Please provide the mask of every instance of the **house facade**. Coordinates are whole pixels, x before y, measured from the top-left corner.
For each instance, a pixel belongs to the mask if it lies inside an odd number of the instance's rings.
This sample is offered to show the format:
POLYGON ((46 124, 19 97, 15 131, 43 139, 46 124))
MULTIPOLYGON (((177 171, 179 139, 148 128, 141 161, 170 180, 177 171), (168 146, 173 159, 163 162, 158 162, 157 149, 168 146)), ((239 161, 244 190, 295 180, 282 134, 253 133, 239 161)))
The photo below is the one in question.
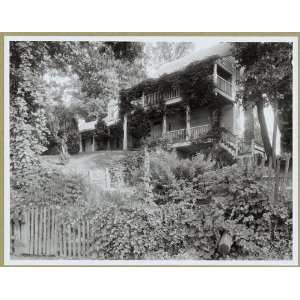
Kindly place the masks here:
MULTIPOLYGON (((209 79, 213 86, 215 97, 214 102, 206 101, 202 101, 200 94, 198 103, 194 101, 194 105, 189 105, 183 98, 181 88, 175 86, 162 92, 158 91, 150 93, 143 92, 141 98, 135 100, 147 111, 147 107, 152 107, 159 104, 162 99, 165 106, 163 116, 159 119, 152 120, 151 125, 150 139, 155 140, 161 138, 165 138, 168 142, 170 146, 180 152, 191 154, 195 153, 208 146, 212 141, 208 139, 200 140, 204 137, 212 130, 215 118, 218 118, 218 126, 223 129, 219 143, 219 146, 229 153, 233 157, 245 154, 258 152, 264 154, 263 147, 256 145, 253 140, 247 144, 243 141, 243 133, 240 115, 242 110, 241 106, 236 100, 236 81, 239 74, 234 59, 230 54, 230 45, 226 44, 222 44, 207 50, 201 51, 189 60, 185 58, 180 62, 171 63, 164 69, 161 77, 171 75, 185 68, 191 64, 200 64, 204 61, 211 59, 212 63, 211 73, 208 74, 209 79)), ((123 150, 134 148, 134 140, 128 131, 128 121, 129 113, 123 115, 123 150)))
MULTIPOLYGON (((211 63, 211 68, 207 77, 212 84, 214 96, 214 101, 203 101, 203 97, 199 94, 199 99, 194 100, 192 105, 184 99, 181 88, 174 83, 171 87, 164 90, 150 91, 146 89, 141 91, 140 96, 130 101, 143 108, 146 113, 152 108, 161 105, 163 102, 164 111, 161 117, 151 119, 150 133, 147 140, 157 140, 161 138, 165 139, 171 147, 182 153, 193 154, 210 145, 211 141, 208 139, 200 140, 204 137, 211 131, 217 118, 219 127, 223 129, 219 142, 219 146, 226 151, 233 157, 247 153, 259 152, 264 153, 263 148, 252 141, 246 145, 242 138, 241 109, 240 105, 236 100, 236 81, 239 74, 234 59, 230 54, 230 44, 221 44, 212 48, 198 52, 191 57, 182 59, 169 64, 163 67, 161 71, 161 75, 156 81, 162 80, 167 76, 173 76, 176 72, 180 72, 192 64, 196 65, 210 59, 211 63)), ((111 100, 108 105, 108 115, 104 120, 109 128, 118 122, 122 122, 123 132, 122 142, 118 141, 114 146, 115 149, 131 150, 139 145, 139 141, 128 131, 128 122, 133 111, 128 111, 120 115, 120 100, 111 100)), ((81 139, 81 148, 82 152, 96 151, 100 148, 93 137, 81 139)), ((84 126, 79 126, 82 136, 84 136, 84 128, 91 127, 95 125, 92 121, 84 126)), ((128 92, 134 91, 137 87, 132 87, 128 92)), ((144 86, 142 82, 139 86, 144 86)), ((115 143, 113 140, 109 143, 115 143)))
MULTIPOLYGON (((78 126, 80 137, 80 153, 88 153, 97 151, 102 150, 113 149, 111 150, 118 149, 122 149, 122 137, 117 137, 112 138, 107 142, 103 142, 96 138, 96 129, 95 131, 97 120, 93 121, 87 122, 85 120, 78 118, 78 126)), ((108 102, 107 110, 108 114, 103 120, 108 128, 114 125, 119 122, 119 111, 118 100, 113 99, 108 102)))

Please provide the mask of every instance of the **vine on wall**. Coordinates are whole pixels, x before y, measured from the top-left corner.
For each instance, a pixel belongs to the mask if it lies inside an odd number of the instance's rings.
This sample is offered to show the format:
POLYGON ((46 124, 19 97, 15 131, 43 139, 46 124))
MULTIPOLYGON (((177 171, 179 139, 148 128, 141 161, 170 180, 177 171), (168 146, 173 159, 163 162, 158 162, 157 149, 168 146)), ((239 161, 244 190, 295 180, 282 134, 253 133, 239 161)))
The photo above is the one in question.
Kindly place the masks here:
POLYGON ((120 91, 120 116, 123 117, 125 113, 130 113, 128 116, 128 133, 137 138, 147 137, 150 133, 151 125, 151 121, 156 120, 162 120, 163 114, 166 110, 166 106, 163 97, 163 93, 177 86, 180 90, 181 96, 183 100, 181 104, 168 107, 168 116, 184 109, 186 105, 190 105, 191 107, 200 106, 207 104, 211 105, 215 105, 217 99, 214 90, 214 85, 211 76, 213 73, 213 67, 214 63, 218 57, 214 56, 200 62, 193 62, 183 69, 179 71, 170 74, 166 74, 157 79, 148 79, 129 89, 120 91), (146 110, 136 100, 141 99, 143 95, 154 93, 157 92, 161 97, 156 105, 148 106, 146 110))

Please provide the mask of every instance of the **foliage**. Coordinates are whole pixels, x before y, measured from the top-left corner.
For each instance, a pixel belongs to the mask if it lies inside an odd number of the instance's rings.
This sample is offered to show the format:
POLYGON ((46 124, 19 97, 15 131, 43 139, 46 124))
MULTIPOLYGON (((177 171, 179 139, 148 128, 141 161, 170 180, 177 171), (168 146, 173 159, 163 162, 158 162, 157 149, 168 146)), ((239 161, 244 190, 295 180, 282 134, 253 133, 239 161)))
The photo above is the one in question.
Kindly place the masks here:
POLYGON ((100 115, 105 113, 108 101, 111 99, 117 99, 120 90, 135 84, 144 78, 144 70, 142 57, 143 45, 136 42, 74 42, 72 45, 72 54, 70 63, 72 70, 78 77, 80 84, 80 91, 76 91, 73 98, 73 108, 79 108, 79 111, 85 118, 92 119, 96 119, 100 115))
POLYGON ((122 168, 123 172, 123 176, 126 183, 127 184, 131 185, 135 185, 141 182, 141 177, 144 160, 144 151, 139 150, 141 151, 135 151, 127 152, 123 158, 117 162, 115 168, 118 169, 122 168))
MULTIPOLYGON (((122 115, 126 112, 131 111, 134 107, 133 102, 141 98, 143 94, 148 94, 156 92, 161 93, 167 91, 173 87, 179 87, 181 92, 182 99, 185 104, 196 105, 200 106, 210 102, 212 105, 216 99, 215 93, 213 92, 214 88, 213 83, 210 77, 213 72, 213 63, 217 57, 210 57, 210 58, 200 62, 196 62, 192 63, 183 69, 179 71, 170 74, 166 74, 157 79, 147 79, 129 89, 120 91, 120 114, 122 115)), ((162 98, 158 106, 160 110, 164 110, 164 104, 162 98)))
POLYGON ((128 119, 128 133, 133 137, 138 140, 142 138, 146 137, 150 134, 151 128, 151 121, 150 117, 147 113, 142 107, 137 107, 132 114, 129 114, 128 119))
POLYGON ((27 107, 25 102, 22 98, 18 97, 11 103, 10 116, 11 121, 10 134, 10 167, 12 178, 11 182, 13 187, 18 188, 25 184, 24 180, 28 175, 37 171, 40 163, 38 159, 35 154, 32 139, 32 135, 33 127, 26 121, 27 113, 27 107))
POLYGON ((151 75, 151 74, 156 75, 155 72, 158 68, 165 64, 178 59, 185 56, 191 52, 194 47, 193 43, 187 42, 164 42, 160 41, 155 43, 147 43, 145 46, 145 62, 147 73, 151 75))
POLYGON ((48 151, 45 153, 47 154, 51 153, 52 149, 57 149, 57 152, 60 153, 63 142, 66 142, 69 154, 78 154, 80 147, 79 143, 80 141, 78 123, 76 115, 72 111, 72 110, 68 108, 61 104, 62 105, 57 105, 52 108, 50 113, 48 117, 48 122, 49 134, 48 139, 50 143, 48 147, 48 151))
MULTIPOLYGON (((94 221, 96 226, 95 245, 91 250, 96 257, 104 259, 160 259, 164 258, 173 259, 241 259, 291 259, 292 223, 292 210, 285 202, 284 198, 280 198, 278 203, 273 204, 270 199, 270 185, 261 180, 261 174, 252 169, 244 169, 237 165, 215 170, 215 164, 205 160, 203 155, 199 154, 191 160, 183 159, 178 159, 174 153, 150 153, 150 164, 151 182, 154 187, 152 204, 145 202, 145 192, 141 181, 135 182, 136 190, 131 199, 135 205, 128 206, 125 200, 119 208, 110 206, 97 211, 94 221), (233 243, 230 253, 225 257, 218 253, 218 242, 225 231, 233 237, 233 243)), ((135 171, 143 166, 141 156, 140 161, 136 166, 135 171)), ((137 178, 141 178, 143 172, 140 168, 137 178)))
POLYGON ((105 144, 106 144, 110 137, 109 127, 108 127, 103 119, 103 116, 99 116, 101 117, 98 117, 97 122, 95 126, 95 138, 99 141, 105 144))
POLYGON ((67 149, 68 153, 72 155, 75 154, 79 153, 80 149, 80 144, 79 146, 80 141, 79 134, 76 132, 72 132, 74 133, 70 133, 67 137, 67 141, 66 143, 67 145, 67 149))
POLYGON ((18 217, 27 207, 46 206, 50 206, 56 208, 57 214, 68 218, 69 220, 80 214, 83 208, 87 206, 87 187, 86 183, 81 176, 76 174, 72 175, 67 175, 55 170, 50 170, 42 168, 35 174, 28 174, 25 179, 26 181, 26 189, 12 189, 10 197, 11 201, 11 207, 10 212, 13 217, 18 217))
MULTIPOLYGON (((279 126, 281 133, 282 141, 282 145, 285 151, 291 152, 292 148, 292 58, 292 44, 285 42, 276 42, 254 43, 233 43, 234 49, 233 53, 238 62, 239 66, 244 69, 243 75, 240 79, 240 87, 238 95, 243 101, 245 107, 250 102, 256 103, 259 113, 264 105, 270 104, 274 107, 276 102, 278 104, 279 118, 279 126)), ((262 123, 261 118, 260 121, 262 137, 264 141, 265 149, 267 144, 270 144, 267 148, 271 148, 270 143, 267 143, 268 136, 265 128, 262 123)))
POLYGON ((12 173, 12 184, 16 187, 22 186, 23 177, 32 172, 38 167, 39 161, 37 156, 43 152, 47 143, 46 136, 48 132, 46 125, 46 113, 44 109, 44 103, 45 97, 42 76, 46 68, 46 63, 49 57, 45 43, 37 44, 33 42, 10 42, 10 134, 11 138, 10 143, 10 157, 11 155, 10 165, 12 173))
POLYGON ((97 122, 95 128, 95 137, 97 141, 104 145, 108 145, 108 142, 113 140, 116 139, 121 139, 123 136, 123 125, 121 121, 119 121, 116 123, 109 126, 108 127, 102 117, 98 117, 97 122))

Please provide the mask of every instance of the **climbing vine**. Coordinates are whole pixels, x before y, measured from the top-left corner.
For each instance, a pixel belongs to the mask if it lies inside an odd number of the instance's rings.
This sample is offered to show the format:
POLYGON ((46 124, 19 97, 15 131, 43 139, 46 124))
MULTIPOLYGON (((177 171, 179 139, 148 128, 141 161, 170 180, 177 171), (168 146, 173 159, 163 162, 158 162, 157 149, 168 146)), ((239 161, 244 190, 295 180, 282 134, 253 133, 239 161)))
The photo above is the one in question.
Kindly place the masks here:
MULTIPOLYGON (((213 73, 213 67, 215 60, 219 57, 213 56, 203 61, 193 62, 183 69, 172 73, 163 75, 157 79, 148 79, 129 89, 120 91, 120 110, 121 116, 135 108, 134 101, 141 98, 145 93, 145 95, 156 92, 160 94, 175 87, 181 88, 180 89, 182 99, 185 104, 201 106, 209 102, 214 103, 216 99, 216 96, 214 92, 214 87, 211 76, 213 73)), ((157 105, 161 111, 164 109, 165 104, 161 96, 161 98, 157 105)))
POLYGON ((122 122, 120 121, 116 123, 109 126, 108 126, 102 118, 99 118, 96 124, 95 129, 95 138, 99 141, 105 144, 107 143, 109 139, 114 139, 121 138, 123 135, 123 131, 122 122))
POLYGON ((213 65, 218 56, 214 56, 200 62, 195 62, 190 64, 182 70, 168 74, 163 75, 157 79, 148 79, 129 89, 120 91, 120 114, 122 118, 128 112, 128 133, 138 139, 147 137, 150 133, 151 125, 151 121, 156 120, 162 120, 163 113, 166 111, 166 105, 163 96, 164 92, 176 87, 180 89, 181 96, 183 101, 179 104, 168 107, 168 115, 176 113, 183 110, 187 104, 193 107, 207 104, 214 105, 217 99, 214 90, 214 85, 211 76, 213 73, 213 65), (143 95, 154 93, 157 92, 159 96, 157 103, 146 108, 142 107, 138 100, 142 99, 143 95))

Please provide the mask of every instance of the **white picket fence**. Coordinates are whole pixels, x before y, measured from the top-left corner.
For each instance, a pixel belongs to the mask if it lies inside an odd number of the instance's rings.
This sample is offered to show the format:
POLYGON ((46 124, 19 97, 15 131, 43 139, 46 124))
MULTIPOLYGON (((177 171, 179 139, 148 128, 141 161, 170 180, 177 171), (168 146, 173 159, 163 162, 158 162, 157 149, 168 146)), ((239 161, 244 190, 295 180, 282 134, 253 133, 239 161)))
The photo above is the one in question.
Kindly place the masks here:
POLYGON ((10 228, 11 232, 11 255, 49 256, 61 257, 65 258, 84 257, 88 256, 89 251, 91 244, 91 230, 89 222, 85 221, 79 221, 74 225, 63 222, 58 215, 56 208, 46 207, 33 207, 22 211, 23 219, 17 221, 12 219, 10 228))

